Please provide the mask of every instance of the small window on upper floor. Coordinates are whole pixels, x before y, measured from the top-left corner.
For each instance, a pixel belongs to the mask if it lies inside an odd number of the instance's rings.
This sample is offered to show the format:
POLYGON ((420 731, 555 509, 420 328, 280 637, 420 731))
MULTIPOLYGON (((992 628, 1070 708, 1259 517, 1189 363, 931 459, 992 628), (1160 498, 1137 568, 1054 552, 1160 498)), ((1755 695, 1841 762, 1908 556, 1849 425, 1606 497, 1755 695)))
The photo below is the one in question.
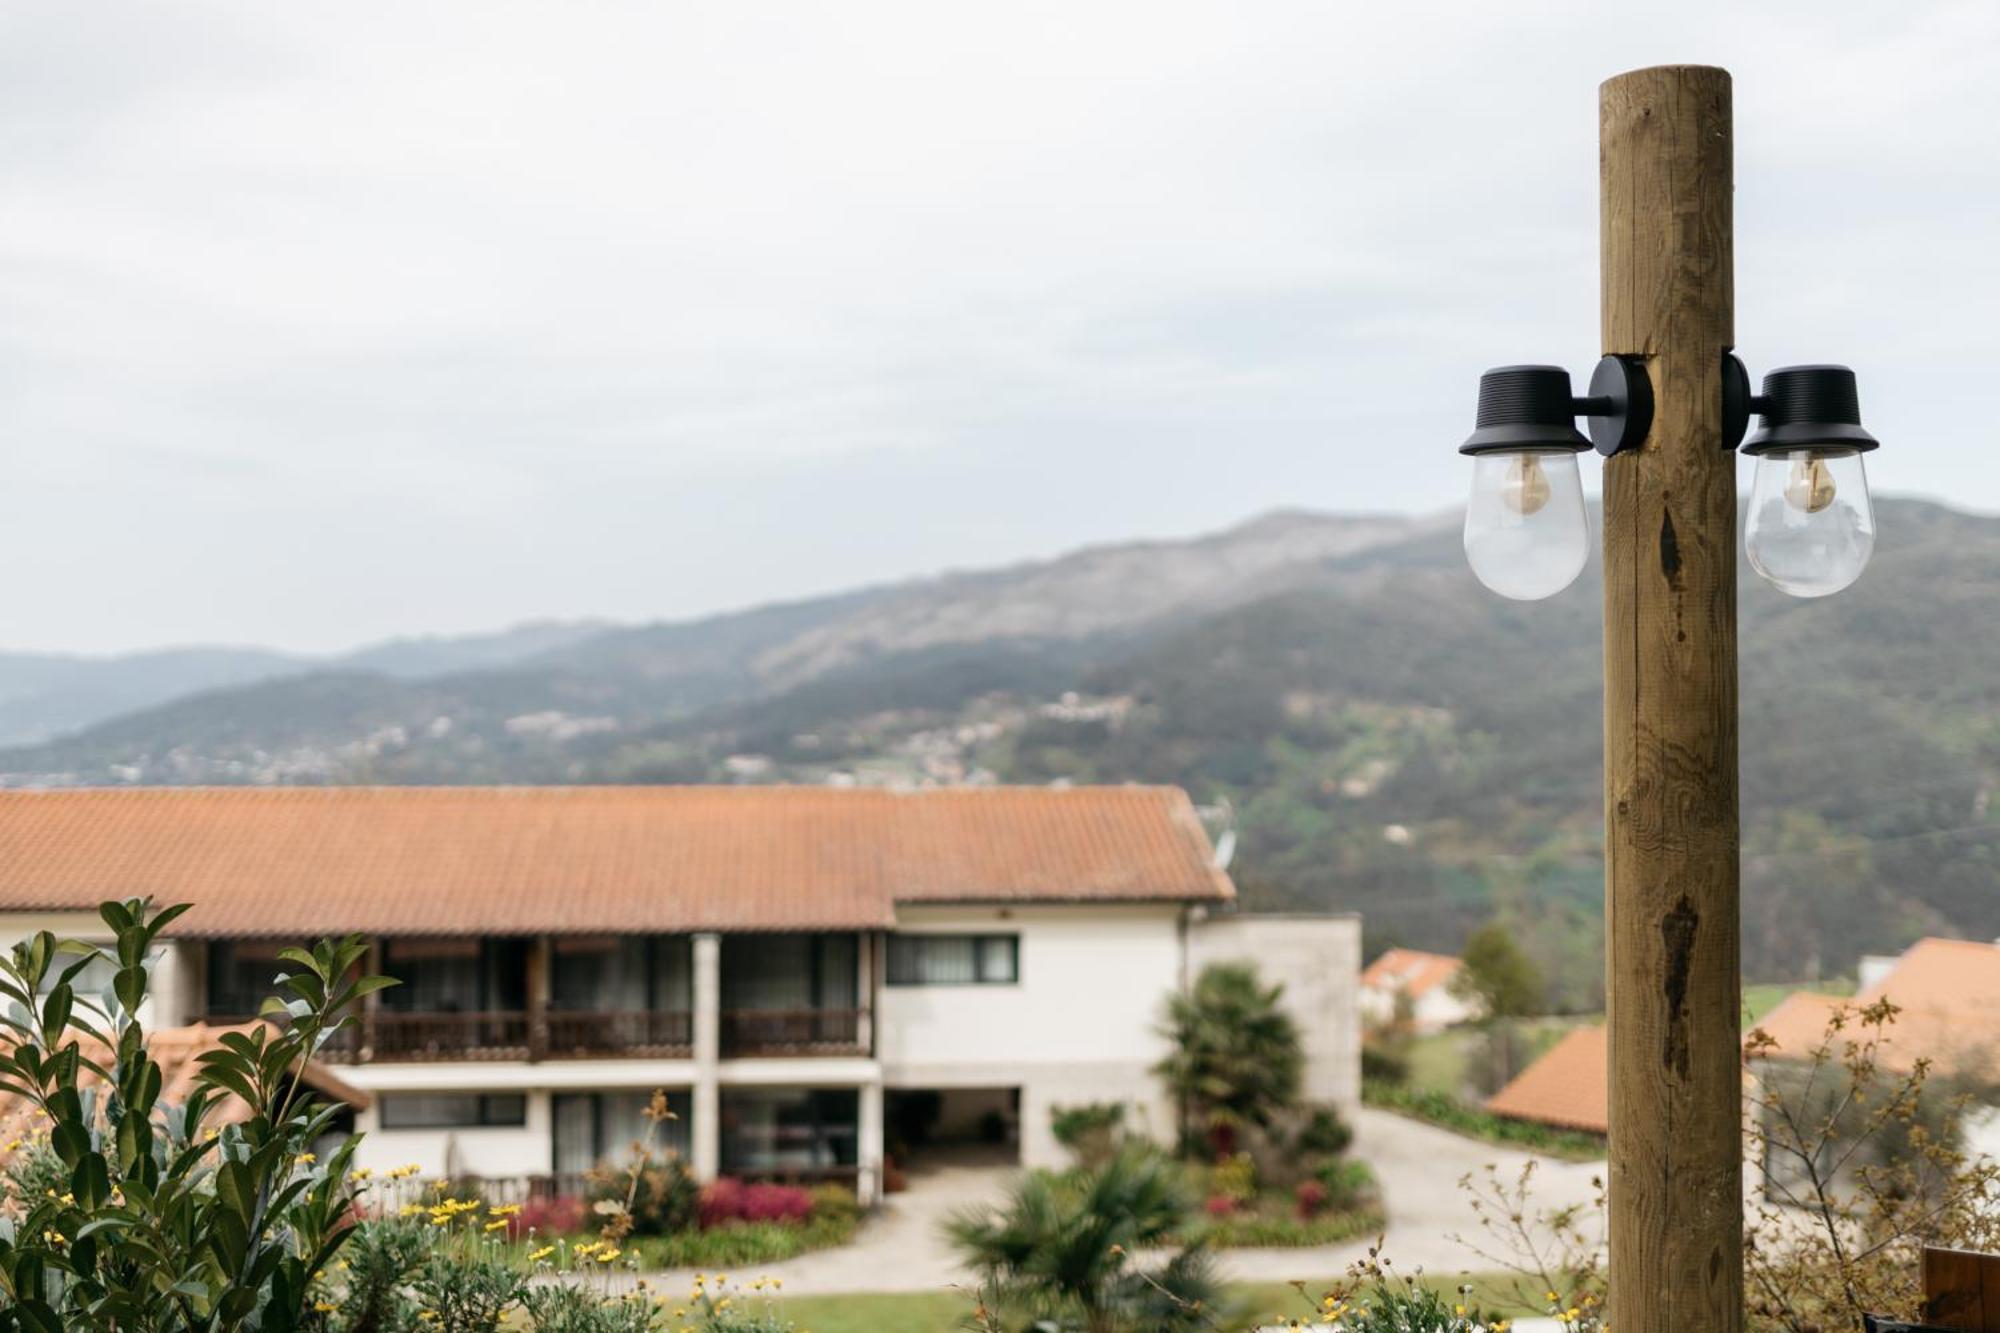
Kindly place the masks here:
POLYGON ((380 1125, 382 1129, 518 1127, 526 1124, 526 1099, 524 1094, 434 1093, 384 1093, 379 1100, 380 1125))
POLYGON ((886 982, 893 986, 991 985, 1016 984, 1019 979, 1019 936, 1011 934, 912 934, 890 936, 886 982))

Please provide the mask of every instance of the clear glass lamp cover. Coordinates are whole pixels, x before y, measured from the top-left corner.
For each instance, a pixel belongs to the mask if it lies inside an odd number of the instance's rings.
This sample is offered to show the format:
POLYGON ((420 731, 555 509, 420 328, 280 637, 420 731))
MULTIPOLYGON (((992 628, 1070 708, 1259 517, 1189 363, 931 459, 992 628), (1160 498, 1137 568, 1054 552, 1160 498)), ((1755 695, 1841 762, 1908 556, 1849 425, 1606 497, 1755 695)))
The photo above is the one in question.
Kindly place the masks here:
POLYGON ((1854 450, 1799 450, 1766 453, 1757 458, 1745 532, 1746 557, 1764 579, 1790 595, 1812 599, 1844 590, 1858 579, 1871 555, 1875 538, 1875 525, 1862 455, 1854 450))
POLYGON ((1514 600, 1537 600, 1552 596, 1572 583, 1587 563, 1589 542, 1588 524, 1575 452, 1554 451, 1475 454, 1472 491, 1464 528, 1464 550, 1473 573, 1489 590, 1514 600))

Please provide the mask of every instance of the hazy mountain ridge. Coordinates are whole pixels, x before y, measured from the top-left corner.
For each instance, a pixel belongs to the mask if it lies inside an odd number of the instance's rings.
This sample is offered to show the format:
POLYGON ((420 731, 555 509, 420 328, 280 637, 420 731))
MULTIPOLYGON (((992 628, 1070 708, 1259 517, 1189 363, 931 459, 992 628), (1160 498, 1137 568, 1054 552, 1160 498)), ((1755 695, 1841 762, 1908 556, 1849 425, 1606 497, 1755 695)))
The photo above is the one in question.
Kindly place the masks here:
MULTIPOLYGON (((1165 781, 1226 809, 1240 836, 1234 874, 1252 901, 1362 910, 1373 939, 1454 947, 1470 926, 1496 912, 1516 920, 1571 1004, 1594 1003, 1601 922, 1601 611, 1597 568, 1556 599, 1526 606, 1487 595, 1466 572, 1454 524, 1283 514, 1196 542, 1105 548, 1010 570, 964 574, 677 625, 604 630, 497 667, 414 680, 326 671, 187 696, 43 746, 0 752, 7 782, 803 781, 808 782, 1165 781)), ((2000 936, 2000 823, 1990 803, 2000 759, 2000 521, 1893 499, 1881 504, 1881 549, 1858 586, 1821 602, 1786 599, 1744 571, 1741 596, 1745 958, 1758 975, 1840 972, 1863 950, 1894 949, 1923 931, 2000 936)))
POLYGON ((325 671, 363 671, 411 680, 504 665, 554 651, 604 630, 603 621, 533 622, 495 632, 456 636, 425 636, 391 639, 343 654, 320 657, 252 647, 194 646, 112 655, 0 653, 0 745, 33 745, 88 728, 95 724, 192 695, 325 671))

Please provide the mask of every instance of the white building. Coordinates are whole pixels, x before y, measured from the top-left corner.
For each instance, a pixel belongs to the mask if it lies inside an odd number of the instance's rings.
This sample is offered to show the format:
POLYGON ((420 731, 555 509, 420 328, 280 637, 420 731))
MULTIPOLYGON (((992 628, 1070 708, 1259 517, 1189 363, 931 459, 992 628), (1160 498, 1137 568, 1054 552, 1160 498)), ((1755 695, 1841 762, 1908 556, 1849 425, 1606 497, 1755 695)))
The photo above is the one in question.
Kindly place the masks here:
POLYGON ((1373 1029, 1404 1022, 1412 1032, 1431 1033, 1479 1018, 1481 1010, 1477 1000, 1457 994, 1453 982, 1464 966, 1459 958, 1409 949, 1389 948, 1361 973, 1359 1002, 1364 1021, 1373 1029))
POLYGON ((38 929, 101 939, 92 908, 107 897, 193 903, 154 963, 153 1023, 220 1022, 254 1015, 285 946, 348 931, 370 937, 372 966, 403 983, 372 998, 329 1058, 373 1102, 357 1115, 363 1165, 558 1182, 628 1152, 653 1090, 664 1089, 677 1116, 665 1132, 703 1179, 721 1174, 852 1179, 865 1198, 879 1189, 885 1152, 966 1136, 1013 1146, 1026 1165, 1059 1164, 1048 1115, 1055 1104, 1110 1100, 1131 1104, 1130 1120, 1165 1138, 1175 1115, 1149 1070, 1164 1052, 1155 1028, 1164 997, 1210 961, 1249 957, 1282 981, 1307 1043, 1309 1095, 1348 1106, 1358 1098, 1358 921, 1348 916, 1269 918, 1240 914, 1188 799, 1178 789, 1129 787, 899 791, 784 787, 163 789, 0 793, 0 944, 38 929))

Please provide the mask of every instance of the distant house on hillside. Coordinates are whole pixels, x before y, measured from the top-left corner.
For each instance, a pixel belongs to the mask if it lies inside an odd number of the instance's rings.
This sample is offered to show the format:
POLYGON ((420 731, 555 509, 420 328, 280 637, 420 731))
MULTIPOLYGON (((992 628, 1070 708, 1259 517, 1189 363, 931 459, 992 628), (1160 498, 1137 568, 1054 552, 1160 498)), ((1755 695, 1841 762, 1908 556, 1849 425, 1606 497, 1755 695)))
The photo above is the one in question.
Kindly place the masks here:
POLYGON ((1364 1021, 1371 1027, 1383 1027, 1402 1020, 1415 1032, 1430 1033, 1480 1017, 1478 1001, 1455 994, 1451 983, 1464 966, 1457 957, 1393 947, 1382 954, 1362 972, 1359 1000, 1364 1021))

